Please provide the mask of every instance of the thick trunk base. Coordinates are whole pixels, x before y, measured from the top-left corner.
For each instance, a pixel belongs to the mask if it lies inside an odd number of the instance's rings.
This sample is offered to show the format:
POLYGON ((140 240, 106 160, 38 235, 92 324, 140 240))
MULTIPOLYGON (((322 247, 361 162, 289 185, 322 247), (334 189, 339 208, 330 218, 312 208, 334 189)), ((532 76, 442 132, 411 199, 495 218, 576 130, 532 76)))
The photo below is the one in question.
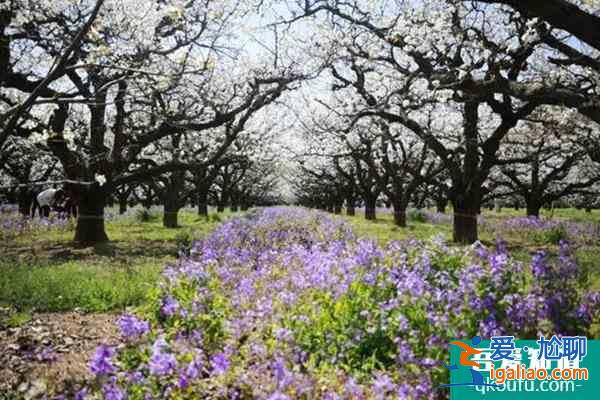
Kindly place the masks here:
POLYGON ((166 209, 163 215, 163 226, 167 228, 177 228, 178 226, 178 211, 166 211, 166 209))
POLYGON ((104 219, 100 216, 82 216, 80 215, 77 221, 76 233, 74 240, 79 243, 86 244, 90 244, 106 242, 109 240, 105 230, 104 219))
POLYGON ((454 212, 453 235, 454 242, 461 244, 472 244, 478 240, 478 228, 477 213, 473 211, 458 210, 454 212))
POLYGON ((444 214, 446 213, 446 209, 448 205, 448 200, 444 198, 438 198, 436 201, 436 211, 439 213, 444 214))
POLYGON ((529 217, 539 218, 541 206, 536 206, 528 205, 526 209, 527 215, 529 217))
POLYGON ((34 193, 26 189, 21 189, 18 194, 18 202, 19 212, 25 217, 29 217, 33 207, 35 207, 34 193))
POLYGON ((350 216, 355 216, 356 212, 354 207, 347 207, 347 215, 350 216))
POLYGON ((105 242, 109 240, 105 230, 104 216, 105 196, 103 192, 97 188, 93 187, 89 189, 81 189, 81 195, 79 199, 78 216, 74 241, 83 244, 90 245, 105 242))
POLYGON ((122 215, 126 213, 127 211, 127 202, 126 200, 124 201, 120 201, 119 204, 119 214, 122 215))
POLYGON ((28 202, 24 203, 23 202, 19 202, 19 213, 24 217, 29 217, 32 207, 32 202, 28 202))
POLYGON ((79 215, 77 218, 77 226, 75 229, 75 241, 79 243, 88 245, 98 243, 108 242, 108 238, 104 225, 104 208, 103 204, 91 204, 83 200, 82 200, 79 206, 79 215))
POLYGON ((198 214, 199 216, 208 217, 208 206, 206 202, 202 202, 198 204, 198 214))
POLYGON ((407 221, 406 210, 404 209, 395 209, 394 212, 394 221, 397 226, 402 227, 406 227, 407 225, 407 221))
POLYGON ((370 220, 376 220, 376 207, 371 205, 365 207, 365 219, 370 220))

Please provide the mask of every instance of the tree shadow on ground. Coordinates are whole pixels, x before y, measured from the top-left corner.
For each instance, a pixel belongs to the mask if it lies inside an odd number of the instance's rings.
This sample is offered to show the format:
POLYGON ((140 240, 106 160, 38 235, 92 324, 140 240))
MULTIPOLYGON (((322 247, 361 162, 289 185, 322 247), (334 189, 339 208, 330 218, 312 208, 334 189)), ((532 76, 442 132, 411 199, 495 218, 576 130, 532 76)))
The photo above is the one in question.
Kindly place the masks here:
POLYGON ((28 246, 19 245, 7 246, 1 254, 5 261, 14 260, 15 264, 36 264, 42 260, 41 264, 58 263, 69 261, 80 261, 104 259, 108 258, 113 259, 117 262, 140 258, 157 258, 176 257, 178 253, 178 248, 176 243, 172 241, 152 240, 142 240, 138 241, 114 241, 87 246, 72 242, 61 243, 35 242, 28 246))

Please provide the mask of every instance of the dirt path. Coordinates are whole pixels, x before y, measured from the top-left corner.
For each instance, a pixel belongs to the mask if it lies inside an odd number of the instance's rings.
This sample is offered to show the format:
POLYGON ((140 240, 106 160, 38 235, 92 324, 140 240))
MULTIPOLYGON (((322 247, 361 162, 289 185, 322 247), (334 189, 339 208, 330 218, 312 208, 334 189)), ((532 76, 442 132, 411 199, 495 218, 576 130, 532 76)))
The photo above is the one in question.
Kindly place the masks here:
POLYGON ((102 343, 115 344, 118 339, 118 329, 115 323, 116 315, 108 314, 87 314, 71 312, 69 313, 35 314, 30 322, 16 328, 0 328, 0 399, 12 393, 27 399, 33 399, 56 393, 75 385, 83 379, 90 376, 88 363, 97 346, 102 343))

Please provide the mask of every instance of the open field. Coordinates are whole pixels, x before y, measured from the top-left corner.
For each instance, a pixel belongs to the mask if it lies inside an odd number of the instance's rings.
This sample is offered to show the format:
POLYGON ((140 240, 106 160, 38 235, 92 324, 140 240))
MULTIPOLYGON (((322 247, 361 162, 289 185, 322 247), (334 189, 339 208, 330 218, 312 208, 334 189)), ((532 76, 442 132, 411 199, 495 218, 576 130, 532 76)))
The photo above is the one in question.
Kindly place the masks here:
MULTIPOLYGON (((451 236, 450 216, 424 211, 410 213, 408 228, 395 227, 390 213, 381 211, 376 221, 366 221, 363 216, 328 216, 293 208, 267 210, 227 223, 232 214, 224 213, 206 220, 189 211, 181 213, 181 229, 164 229, 157 213, 144 222, 133 214, 108 220, 107 229, 111 243, 82 249, 70 243, 70 226, 27 230, 6 240, 2 255, 0 283, 0 341, 8 350, 1 360, 6 367, 0 371, 6 394, 18 387, 30 394, 41 388, 52 393, 77 389, 82 381, 94 378, 87 368, 98 344, 118 345, 123 339, 118 328, 132 330, 118 320, 121 313, 133 314, 148 321, 151 331, 143 337, 156 338, 157 330, 170 333, 194 326, 207 334, 201 347, 208 364, 220 357, 233 357, 222 364, 229 371, 225 382, 209 371, 196 388, 198 396, 210 396, 212 385, 224 385, 221 390, 236 390, 261 397, 251 386, 237 386, 238 372, 250 368, 268 368, 275 353, 285 358, 292 356, 277 336, 289 331, 297 345, 317 358, 309 358, 312 372, 296 376, 300 383, 312 376, 325 381, 324 385, 333 391, 341 382, 325 378, 333 370, 357 380, 356 391, 369 392, 378 384, 372 374, 378 370, 400 385, 403 378, 388 368, 389 359, 375 356, 390 339, 384 333, 368 338, 376 320, 355 315, 374 312, 373 306, 389 296, 358 285, 357 277, 375 273, 387 281, 387 265, 405 252, 420 275, 424 254, 434 255, 436 267, 448 274, 460 274, 475 255, 464 247, 440 244, 451 236), (319 335, 340 332, 338 345, 351 340, 347 328, 367 335, 359 353, 335 350, 320 342, 319 335), (247 359, 248 347, 239 345, 240 334, 256 346, 268 346, 263 361, 247 359), (300 315, 307 315, 318 333, 312 334, 304 325, 292 321, 300 315), (197 302, 206 302, 201 314, 178 314, 197 302), (356 283, 346 286, 337 268, 350 263, 344 273, 356 283), (344 359, 348 366, 340 369, 325 360, 329 357, 344 359), (193 256, 176 262, 178 253, 191 247, 193 256), (337 322, 326 319, 328 306, 341 320, 337 322), (203 286, 211 295, 193 300, 203 286), (257 313, 267 319, 261 322, 249 316, 257 313), (161 273, 166 265, 173 265, 163 278, 161 273), (261 312, 260 304, 272 304, 261 312)), ((598 215, 571 210, 555 211, 554 219, 560 218, 565 225, 534 228, 522 222, 511 223, 516 213, 510 209, 499 213, 485 211, 482 217, 481 243, 492 252, 499 234, 506 240, 506 250, 495 250, 508 255, 500 273, 506 277, 520 270, 519 264, 530 265, 535 254, 544 251, 548 265, 563 265, 559 240, 572 240, 569 257, 579 266, 560 282, 569 290, 576 290, 581 295, 600 288, 599 236, 576 237, 572 235, 597 223, 598 215)), ((455 335, 489 328, 480 324, 486 312, 420 331, 424 341, 429 334, 455 335)), ((531 273, 524 273, 520 284, 514 283, 508 293, 540 290, 547 294, 559 288, 540 287, 531 273)), ((513 323, 497 321, 512 333, 528 336, 538 328, 535 316, 517 326, 513 323)), ((432 290, 453 290, 433 276, 419 275, 432 290)), ((425 295, 414 292, 411 301, 393 311, 410 319, 415 299, 425 295)), ((420 350, 417 357, 438 359, 443 353, 420 350)), ((585 329, 590 338, 598 335, 597 319, 585 329)), ((131 350, 146 352, 147 340, 136 341, 131 350)), ((128 370, 140 367, 120 359, 117 367, 128 370)), ((442 368, 426 379, 446 379, 442 368)), ((475 302, 479 292, 463 294, 475 302)), ((264 395, 277 384, 267 381, 264 395)), ((181 353, 176 358, 182 362, 189 357, 181 353)), ((485 293, 495 293, 491 282, 485 293)), ((502 308, 508 319, 513 311, 502 308)), ((438 312, 449 305, 444 299, 438 312)), ((489 262, 483 261, 485 272, 489 262)), ((402 290, 417 290, 411 286, 402 290)))

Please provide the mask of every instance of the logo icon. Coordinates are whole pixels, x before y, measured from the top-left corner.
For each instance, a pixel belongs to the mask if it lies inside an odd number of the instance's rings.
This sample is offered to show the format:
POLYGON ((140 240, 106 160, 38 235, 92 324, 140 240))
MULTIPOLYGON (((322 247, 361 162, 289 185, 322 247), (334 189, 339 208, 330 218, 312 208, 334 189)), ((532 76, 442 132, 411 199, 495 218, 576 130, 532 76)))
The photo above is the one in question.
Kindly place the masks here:
POLYGON ((471 357, 482 353, 482 351, 474 348, 473 346, 478 346, 481 342, 481 336, 476 336, 471 340, 472 346, 465 343, 458 341, 450 342, 450 345, 457 346, 463 350, 460 354, 459 365, 454 364, 445 366, 450 371, 457 370, 459 366, 470 367, 469 371, 471 372, 472 382, 444 384, 439 386, 438 388, 454 387, 459 386, 477 386, 500 387, 501 385, 486 383, 482 374, 473 368, 481 368, 481 364, 469 359, 471 357))

